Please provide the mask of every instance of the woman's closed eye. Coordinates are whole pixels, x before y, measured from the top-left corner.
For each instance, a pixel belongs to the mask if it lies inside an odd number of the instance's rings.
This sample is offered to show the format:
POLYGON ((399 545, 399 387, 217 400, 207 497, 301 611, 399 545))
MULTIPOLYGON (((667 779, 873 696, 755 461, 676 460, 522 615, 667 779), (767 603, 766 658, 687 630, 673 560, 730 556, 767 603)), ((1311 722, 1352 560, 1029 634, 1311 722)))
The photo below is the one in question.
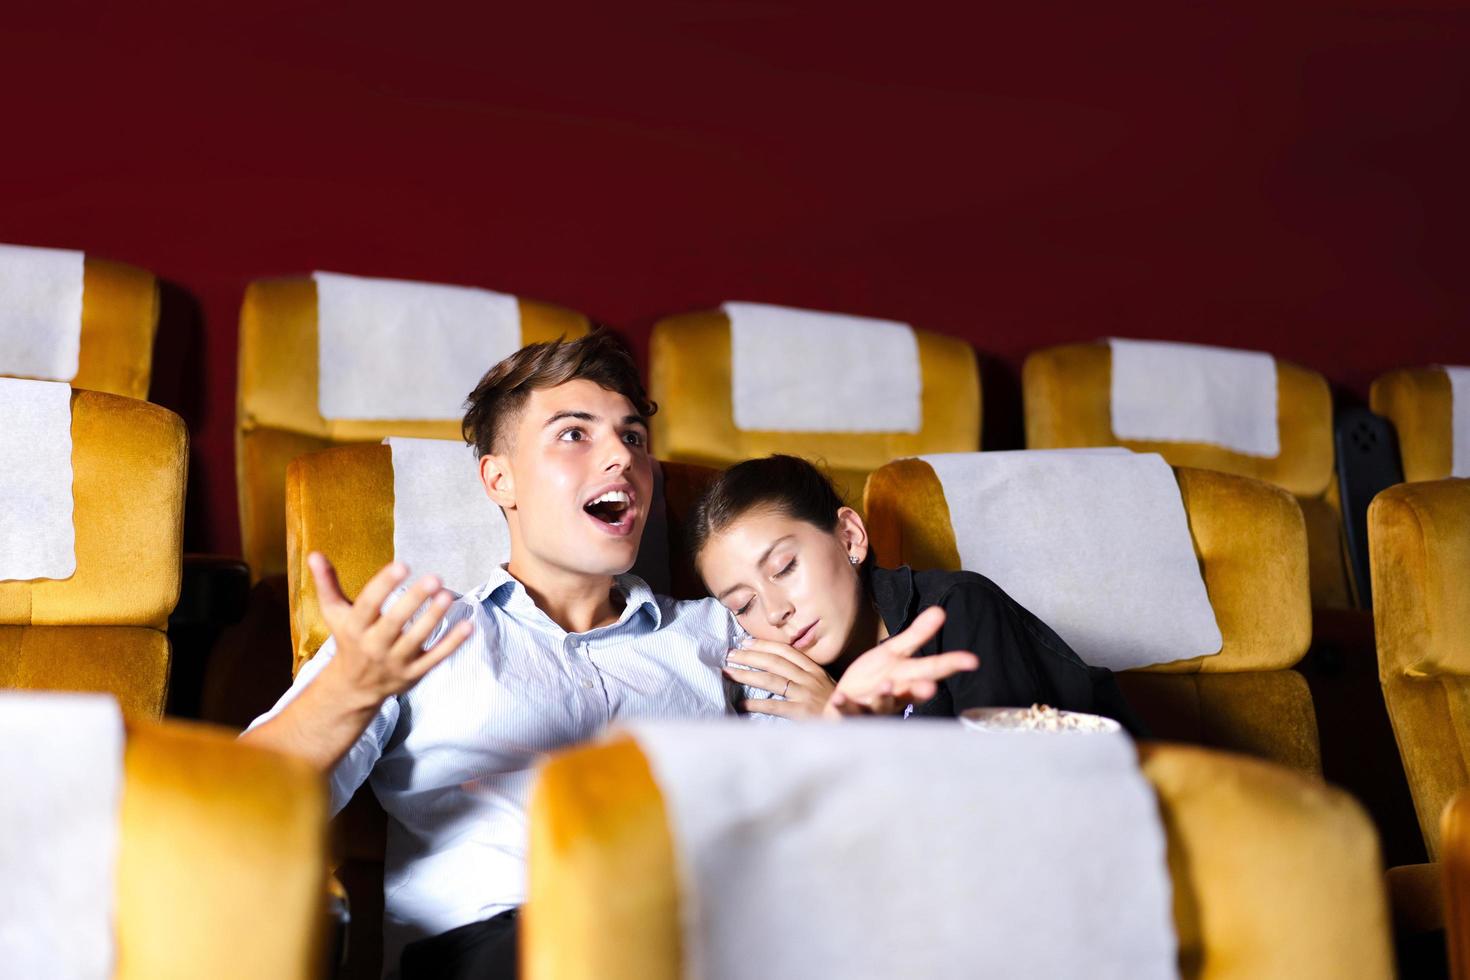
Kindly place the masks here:
POLYGON ((747 599, 743 605, 734 611, 734 615, 738 617, 743 616, 749 612, 754 602, 754 594, 751 597, 747 599))
POLYGON ((778 579, 783 578, 792 572, 797 567, 797 558, 793 557, 790 561, 777 572, 772 578, 778 579))

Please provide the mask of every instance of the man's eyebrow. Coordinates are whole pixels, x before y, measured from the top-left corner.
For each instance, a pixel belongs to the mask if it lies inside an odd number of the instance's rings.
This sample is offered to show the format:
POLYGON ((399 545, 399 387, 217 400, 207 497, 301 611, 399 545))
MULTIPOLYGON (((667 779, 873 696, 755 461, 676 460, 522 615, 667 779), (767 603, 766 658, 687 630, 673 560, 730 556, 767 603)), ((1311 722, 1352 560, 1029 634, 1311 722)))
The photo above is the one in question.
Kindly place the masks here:
POLYGON ((599 417, 585 411, 577 410, 562 410, 555 413, 546 420, 543 424, 543 428, 547 427, 556 422, 565 419, 570 418, 588 422, 594 422, 599 421, 599 417))
POLYGON ((624 425, 638 425, 646 429, 648 428, 648 422, 645 417, 638 415, 627 415, 622 419, 624 425))
MULTIPOLYGON (((764 565, 774 550, 781 544, 792 538, 792 535, 786 535, 771 543, 761 555, 757 562, 757 567, 764 565)), ((738 583, 725 590, 716 597, 718 601, 723 601, 724 598, 740 588, 744 587, 742 583, 738 583)))

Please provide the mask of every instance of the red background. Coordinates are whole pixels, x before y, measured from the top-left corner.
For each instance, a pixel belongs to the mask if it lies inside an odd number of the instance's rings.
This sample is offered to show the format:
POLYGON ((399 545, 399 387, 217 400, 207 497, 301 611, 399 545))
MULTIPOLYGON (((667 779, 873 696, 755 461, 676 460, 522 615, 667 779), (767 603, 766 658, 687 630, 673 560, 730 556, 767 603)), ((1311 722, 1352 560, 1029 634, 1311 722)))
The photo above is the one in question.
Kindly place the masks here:
POLYGON ((1257 347, 1315 368, 1356 398, 1381 371, 1403 364, 1470 363, 1466 228, 1470 226, 1470 15, 1454 6, 1170 3, 1036 5, 1000 12, 910 4, 709 3, 506 12, 488 4, 350 5, 258 3, 228 10, 30 5, 8 8, 0 49, 0 241, 78 248, 152 269, 167 283, 152 397, 185 415, 193 436, 189 548, 238 552, 232 448, 238 307, 249 279, 321 269, 475 284, 562 303, 617 326, 641 354, 656 317, 740 298, 897 318, 969 339, 984 358, 987 447, 1020 445, 1018 366, 1029 349, 1112 334, 1257 347))

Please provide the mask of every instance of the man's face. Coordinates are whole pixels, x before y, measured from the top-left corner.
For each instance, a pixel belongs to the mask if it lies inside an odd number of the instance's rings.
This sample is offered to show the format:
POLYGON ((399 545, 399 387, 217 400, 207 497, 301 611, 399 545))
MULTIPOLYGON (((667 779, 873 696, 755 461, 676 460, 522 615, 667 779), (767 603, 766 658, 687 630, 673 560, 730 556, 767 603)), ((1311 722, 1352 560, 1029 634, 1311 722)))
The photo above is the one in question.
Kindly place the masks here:
POLYGON ((647 427, 627 398, 585 379, 531 392, 501 454, 482 460, 481 473, 491 497, 505 507, 512 532, 512 567, 544 569, 598 577, 625 573, 635 561, 652 494, 652 474, 647 427), (498 466, 510 480, 493 476, 498 466))

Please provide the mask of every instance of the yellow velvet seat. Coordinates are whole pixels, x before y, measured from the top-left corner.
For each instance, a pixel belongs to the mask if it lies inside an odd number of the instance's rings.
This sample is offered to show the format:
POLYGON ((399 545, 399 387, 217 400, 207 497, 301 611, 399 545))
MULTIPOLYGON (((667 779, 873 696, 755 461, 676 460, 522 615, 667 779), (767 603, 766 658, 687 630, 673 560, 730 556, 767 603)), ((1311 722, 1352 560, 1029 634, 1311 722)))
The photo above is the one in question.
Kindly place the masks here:
MULTIPOLYGON (((389 435, 453 439, 460 438, 460 417, 437 420, 368 420, 323 418, 318 407, 318 339, 316 286, 310 277, 254 281, 247 288, 240 319, 238 403, 236 440, 238 493, 243 554, 254 580, 282 574, 286 571, 285 480, 287 464, 297 455, 338 445, 378 441, 389 435)), ((591 327, 584 316, 552 305, 520 299, 522 340, 525 344, 584 335, 591 327)))
MULTIPOLYGON (((1306 681, 1292 669, 1306 651, 1311 639, 1306 533, 1299 508, 1290 493, 1263 482, 1211 470, 1180 467, 1175 469, 1195 551, 1224 643, 1218 654, 1124 672, 1117 676, 1126 697, 1157 737, 1203 744, 1259 756, 1308 774, 1321 775, 1321 761, 1315 713, 1306 681)), ((961 569, 954 528, 940 481, 929 463, 909 458, 891 463, 872 473, 866 488, 867 523, 877 561, 884 566, 907 564, 919 569, 961 569)))
POLYGON ((728 316, 719 309, 668 317, 655 324, 650 340, 649 365, 650 394, 662 408, 652 419, 652 445, 662 459, 721 468, 749 458, 786 453, 823 461, 841 496, 855 507, 859 506, 867 473, 891 459, 918 454, 979 450, 981 433, 981 383, 973 350, 965 341, 915 330, 922 378, 921 427, 917 433, 826 433, 741 430, 733 416, 730 324, 728 316))
POLYGON ((1443 875, 1442 886, 1450 976, 1454 980, 1470 980, 1470 786, 1457 792, 1442 814, 1440 836, 1443 875))
POLYGON ((326 796, 321 776, 303 762, 238 743, 229 733, 206 726, 180 723, 128 722, 125 752, 117 868, 116 971, 117 980, 156 980, 160 978, 307 978, 321 975, 326 796))
POLYGON ((167 691, 170 656, 165 627, 179 594, 188 437, 181 419, 161 407, 126 397, 72 389, 71 423, 76 571, 68 580, 0 580, 0 686, 42 689, 106 691, 115 695, 129 717, 161 716, 167 691))
POLYGON ((1157 452, 1172 465, 1216 470, 1261 480, 1286 489, 1297 498, 1307 527, 1312 605, 1324 608, 1350 608, 1352 603, 1342 541, 1340 502, 1334 472, 1333 410, 1329 388, 1321 374, 1277 360, 1278 407, 1280 453, 1274 458, 1255 457, 1207 444, 1121 440, 1111 429, 1111 350, 1105 342, 1054 347, 1031 353, 1024 363, 1022 377, 1027 446, 1033 450, 1121 445, 1139 452, 1157 452))
MULTIPOLYGON (((84 258, 82 315, 77 375, 71 379, 46 379, 68 381, 77 388, 114 394, 141 400, 147 398, 150 386, 153 346, 159 318, 159 286, 152 273, 125 264, 89 257, 84 258)), ((4 363, 0 363, 0 376, 5 373, 4 363)))
MULTIPOLYGON (((319 551, 332 559, 345 594, 355 597, 373 574, 394 559, 394 474, 389 445, 344 446, 303 455, 289 463, 287 478, 288 585, 294 672, 314 655, 330 634, 318 605, 315 585, 305 560, 310 551, 319 551)), ((377 909, 381 890, 385 816, 368 790, 360 792, 337 819, 338 850, 344 862, 337 873, 354 893, 354 907, 377 909)), ((683 547, 683 521, 698 493, 716 473, 704 467, 662 464, 662 502, 674 594, 693 598, 704 594, 683 547)), ((381 952, 380 921, 363 913, 353 916, 350 975, 375 975, 371 961, 381 952)), ((661 559, 657 554, 640 555, 640 561, 661 559)))
POLYGON ((1470 784, 1470 638, 1470 479, 1452 479, 1396 485, 1381 493, 1369 507, 1369 537, 1379 678, 1430 858, 1439 857, 1440 814, 1456 792, 1470 784))
MULTIPOLYGON (((1142 769, 1157 793, 1167 841, 1181 976, 1187 980, 1263 978, 1387 978, 1393 975, 1386 906, 1376 838, 1367 817, 1346 794, 1289 770, 1240 756, 1183 746, 1158 744, 1142 748, 1142 769)), ((522 975, 531 980, 675 980, 682 975, 680 922, 681 900, 673 843, 662 797, 639 745, 625 736, 555 755, 542 769, 531 800, 528 901, 522 917, 522 975)), ((781 951, 763 949, 757 937, 751 940, 753 963, 781 951)), ((813 936, 812 942, 842 941, 842 937, 813 936)))
POLYGON ((1370 389, 1370 406, 1373 412, 1388 418, 1395 426, 1405 481, 1414 482, 1444 479, 1451 475, 1453 458, 1452 392, 1448 376, 1441 370, 1430 368, 1394 370, 1374 381, 1370 389))

